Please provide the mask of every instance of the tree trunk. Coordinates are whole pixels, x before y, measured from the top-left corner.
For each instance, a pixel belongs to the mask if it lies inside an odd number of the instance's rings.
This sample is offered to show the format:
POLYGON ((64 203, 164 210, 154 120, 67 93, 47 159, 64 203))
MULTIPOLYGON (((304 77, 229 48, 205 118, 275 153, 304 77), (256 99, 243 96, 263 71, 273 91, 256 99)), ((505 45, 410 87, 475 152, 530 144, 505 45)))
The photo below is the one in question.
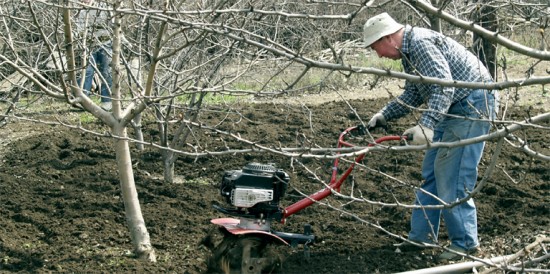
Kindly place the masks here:
MULTIPOLYGON (((142 127, 141 123, 142 113, 138 113, 132 120, 132 126, 134 130, 135 134, 135 139, 141 142, 143 142, 144 141, 142 127)), ((141 151, 145 150, 144 149, 144 147, 143 143, 138 143, 140 142, 136 143, 136 148, 141 151)))
POLYGON ((119 173, 120 183, 125 210, 126 219, 135 253, 138 258, 153 262, 156 262, 156 257, 155 252, 150 242, 150 238, 143 218, 139 202, 133 174, 129 144, 125 139, 127 136, 127 130, 125 126, 114 126, 113 130, 114 134, 123 138, 124 140, 120 139, 116 139, 115 144, 116 160, 119 173))
MULTIPOLYGON (((131 59, 128 65, 129 67, 128 73, 131 73, 130 77, 128 77, 129 81, 130 89, 132 84, 136 86, 136 90, 140 90, 137 88, 142 86, 142 78, 140 69, 141 67, 141 59, 137 57, 131 59)), ((132 126, 134 129, 135 134, 135 138, 139 141, 143 142, 143 138, 142 123, 141 124, 142 117, 142 113, 138 113, 132 120, 132 126)), ((136 143, 136 147, 138 150, 143 151, 144 147, 143 143, 136 143)))
POLYGON ((174 173, 175 175, 174 169, 174 165, 175 161, 177 158, 174 153, 175 152, 165 150, 163 153, 164 174, 164 182, 169 183, 174 183, 174 173))
MULTIPOLYGON (((474 33, 473 40, 473 50, 489 71, 494 80, 497 81, 497 59, 496 52, 497 48, 495 44, 474 33)), ((496 13, 496 9, 492 6, 490 6, 488 0, 479 0, 477 8, 474 12, 474 23, 475 23, 484 28, 491 31, 496 31, 498 27, 496 13)))
MULTIPOLYGON (((441 33, 441 21, 439 17, 430 14, 428 16, 430 23, 431 27, 430 28, 434 31, 441 33)), ((437 7, 439 7, 439 1, 437 0, 431 0, 431 2, 432 6, 437 7)))

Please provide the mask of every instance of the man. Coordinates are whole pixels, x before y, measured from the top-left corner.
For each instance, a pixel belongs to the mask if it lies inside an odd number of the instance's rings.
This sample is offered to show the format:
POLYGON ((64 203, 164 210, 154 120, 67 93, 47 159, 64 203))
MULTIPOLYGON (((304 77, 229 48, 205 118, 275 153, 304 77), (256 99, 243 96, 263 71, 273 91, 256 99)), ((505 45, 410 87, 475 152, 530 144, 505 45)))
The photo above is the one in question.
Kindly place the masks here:
MULTIPOLYGON (((435 84, 415 83, 407 81, 402 95, 390 102, 368 121, 368 127, 386 126, 387 122, 401 117, 411 112, 414 108, 425 105, 416 126, 406 130, 402 135, 412 136, 410 143, 420 145, 435 142, 453 142, 483 135, 488 133, 490 126, 489 120, 495 118, 495 111, 498 107, 495 91, 462 88, 444 87, 435 84)), ((380 56, 396 60, 401 58, 404 71, 409 74, 451 80, 473 82, 491 82, 492 78, 479 59, 457 42, 441 34, 428 29, 399 24, 385 12, 368 20, 364 26, 364 43, 380 56)), ((477 169, 484 147, 484 142, 459 147, 447 148, 431 148, 426 151, 422 167, 422 175, 425 181, 421 187, 424 191, 416 191, 415 205, 436 205, 440 204, 434 196, 449 204, 467 196, 474 188, 477 180, 477 169)), ((451 244, 449 249, 468 254, 475 254, 479 247, 477 228, 476 208, 472 198, 468 201, 449 209, 438 210, 428 209, 414 209, 412 213, 409 240, 420 243, 437 243, 441 214, 443 216, 451 244)), ((439 260, 454 260, 462 258, 455 252, 446 251, 439 256, 439 260)))
MULTIPOLYGON (((85 72, 83 87, 87 95, 89 95, 96 70, 100 72, 101 88, 101 107, 109 112, 112 109, 111 94, 112 79, 110 66, 112 58, 112 46, 111 35, 109 31, 111 23, 110 15, 105 11, 95 10, 97 9, 83 8, 77 16, 76 21, 79 34, 84 38, 91 35, 94 38, 89 42, 90 50, 90 55, 85 72)), ((84 5, 93 5, 94 0, 80 0, 84 5)), ((78 79, 79 85, 82 80, 78 79)))

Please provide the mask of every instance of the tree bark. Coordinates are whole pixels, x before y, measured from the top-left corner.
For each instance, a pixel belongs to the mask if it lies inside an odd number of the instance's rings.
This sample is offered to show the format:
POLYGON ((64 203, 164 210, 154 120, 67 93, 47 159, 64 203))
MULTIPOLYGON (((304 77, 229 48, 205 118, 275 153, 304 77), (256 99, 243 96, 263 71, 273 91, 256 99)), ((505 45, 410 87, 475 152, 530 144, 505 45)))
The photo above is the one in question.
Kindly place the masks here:
MULTIPOLYGON (((434 15, 428 14, 428 18, 430 22, 431 27, 430 28, 435 31, 441 33, 441 22, 440 18, 434 15)), ((431 0, 431 2, 432 6, 437 7, 439 7, 439 1, 437 0, 431 0)))
MULTIPOLYGON (((132 121, 132 123, 131 123, 134 130, 135 139, 141 142, 145 141, 144 140, 142 128, 142 124, 141 122, 142 118, 142 114, 140 113, 135 116, 135 117, 132 121)), ((136 143, 136 148, 141 151, 145 150, 144 149, 144 147, 143 143, 138 143, 140 142, 136 143)))
POLYGON ((174 165, 175 161, 177 158, 174 153, 174 152, 166 150, 163 153, 164 174, 164 182, 167 183, 174 183, 174 173, 175 175, 174 169, 174 165))
POLYGON ((141 210, 133 174, 129 144, 125 138, 127 137, 127 129, 123 126, 115 126, 112 133, 123 138, 115 140, 115 149, 117 166, 119 173, 120 185, 125 208, 125 213, 135 254, 138 258, 153 262, 157 261, 155 252, 150 242, 150 239, 141 210))
MULTIPOLYGON (((474 33, 473 40, 473 49, 479 58, 487 68, 495 81, 498 81, 497 76, 497 58, 496 54, 497 49, 496 44, 474 33)), ((496 8, 490 5, 488 0, 479 0, 478 5, 474 13, 474 23, 490 31, 496 31, 498 26, 497 21, 496 8)))

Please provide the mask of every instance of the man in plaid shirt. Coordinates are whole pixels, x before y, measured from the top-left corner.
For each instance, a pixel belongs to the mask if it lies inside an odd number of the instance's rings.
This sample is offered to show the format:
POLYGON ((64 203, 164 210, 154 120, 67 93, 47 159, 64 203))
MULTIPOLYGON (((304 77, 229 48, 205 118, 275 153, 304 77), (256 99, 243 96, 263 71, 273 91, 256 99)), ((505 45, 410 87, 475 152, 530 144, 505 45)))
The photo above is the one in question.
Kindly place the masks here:
MULTIPOLYGON (((425 105, 417 125, 405 131, 403 135, 412 136, 411 144, 422 145, 433 142, 453 142, 483 135, 489 132, 490 120, 495 118, 498 107, 496 92, 480 89, 445 87, 436 84, 416 83, 406 81, 404 93, 390 102, 367 122, 370 129, 386 125, 388 121, 402 117, 421 106, 425 105)), ((441 34, 428 29, 399 24, 392 19, 386 12, 368 20, 364 26, 364 40, 366 47, 372 48, 379 56, 396 60, 401 59, 405 73, 425 77, 431 77, 447 80, 474 82, 491 82, 492 78, 486 68, 478 58, 457 42, 441 34)), ((436 205, 441 204, 435 197, 447 203, 452 203, 467 196, 474 188, 477 180, 477 169, 484 147, 484 142, 464 146, 448 148, 429 148, 426 152, 422 168, 422 175, 425 180, 422 186, 423 191, 417 191, 415 205, 436 205)), ((419 243, 437 243, 441 214, 443 216, 451 244, 448 251, 444 252, 439 256, 439 260, 454 260, 462 258, 457 253, 475 254, 479 248, 476 209, 473 199, 469 200, 452 208, 442 210, 426 209, 413 209, 409 240, 419 243)))

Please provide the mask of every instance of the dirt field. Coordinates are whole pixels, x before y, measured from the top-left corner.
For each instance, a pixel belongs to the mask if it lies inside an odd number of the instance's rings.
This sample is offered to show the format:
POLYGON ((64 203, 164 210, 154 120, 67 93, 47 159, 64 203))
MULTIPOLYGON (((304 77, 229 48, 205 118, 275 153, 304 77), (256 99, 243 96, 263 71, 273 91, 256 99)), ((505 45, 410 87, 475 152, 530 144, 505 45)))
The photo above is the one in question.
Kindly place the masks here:
MULTIPOLYGON (((312 193, 324 187, 297 163, 291 164, 289 158, 265 153, 251 153, 198 158, 181 157, 177 163, 176 174, 182 183, 166 184, 158 179, 162 171, 160 152, 150 149, 133 152, 136 180, 144 216, 158 259, 156 264, 142 263, 132 258, 130 239, 119 189, 113 148, 109 140, 62 127, 25 122, 12 122, 0 129, 1 160, 0 165, 0 272, 76 272, 200 273, 205 271, 209 250, 198 243, 212 227, 210 219, 224 216, 211 208, 215 204, 225 205, 218 193, 217 185, 224 170, 239 169, 249 162, 275 163, 291 175, 291 187, 281 205, 286 206, 300 198, 297 191, 312 193)), ((290 217, 286 225, 275 225, 276 230, 301 233, 304 224, 311 224, 318 239, 307 259, 301 247, 280 249, 286 256, 283 266, 283 273, 392 273, 434 266, 438 250, 422 252, 397 252, 393 244, 400 242, 373 225, 380 225, 389 232, 402 236, 407 234, 410 211, 406 209, 376 206, 365 203, 351 203, 341 198, 328 198, 324 202, 361 218, 363 222, 323 205, 315 205, 290 217)), ((483 258, 515 253, 533 241, 537 235, 549 235, 550 215, 550 163, 530 158, 507 145, 487 186, 476 198, 479 214, 479 231, 483 258)), ((346 127, 358 124, 347 104, 329 99, 315 104, 303 105, 260 103, 237 106, 240 110, 224 118, 219 112, 203 113, 200 122, 237 133, 243 137, 265 145, 292 147, 309 144, 325 147, 335 146, 339 132, 346 127)), ((374 153, 367 156, 364 164, 373 170, 357 169, 353 172, 354 186, 346 185, 341 192, 375 201, 412 203, 414 197, 411 189, 372 171, 379 170, 412 185, 420 185, 421 152, 408 152, 403 154, 374 153)), ((520 134, 535 149, 549 156, 550 151, 548 131, 530 129, 520 134)), ((245 146, 229 139, 214 135, 197 134, 195 138, 202 148, 214 151, 227 145, 233 148, 245 146)), ((383 99, 354 99, 348 102, 363 119, 367 119, 387 101, 383 99)), ((324 180, 329 180, 328 160, 297 159, 324 180)), ((543 111, 534 104, 534 109, 522 106, 510 109, 507 120, 520 120, 543 111)), ((393 122, 388 134, 398 134, 414 123, 412 117, 393 122)), ((495 149, 495 143, 489 142, 480 167, 480 175, 484 172, 495 149)), ((85 126, 100 132, 107 130, 103 124, 96 122, 85 126)), ((154 125, 148 125, 146 134, 159 135, 154 125)), ((533 267, 549 269, 547 260, 533 267)), ((72 110, 68 110, 61 115, 82 115, 72 110)), ((446 244, 446 234, 443 228, 440 243, 446 244)), ((300 101, 307 103, 306 96, 300 101)))

